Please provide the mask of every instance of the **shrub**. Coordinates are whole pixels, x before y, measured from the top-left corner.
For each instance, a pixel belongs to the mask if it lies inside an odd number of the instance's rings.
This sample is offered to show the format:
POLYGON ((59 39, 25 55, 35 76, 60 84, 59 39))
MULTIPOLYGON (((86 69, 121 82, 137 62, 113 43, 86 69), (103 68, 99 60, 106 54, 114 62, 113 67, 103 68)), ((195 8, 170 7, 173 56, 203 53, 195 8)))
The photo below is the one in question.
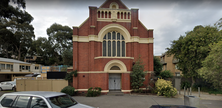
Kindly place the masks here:
POLYGON ((75 88, 71 86, 67 86, 65 87, 60 91, 63 93, 65 93, 71 96, 73 96, 75 93, 75 88))
POLYGON ((181 83, 181 89, 184 89, 184 86, 186 88, 190 88, 191 87, 191 83, 187 81, 185 81, 181 83))
POLYGON ((130 79, 131 85, 133 89, 137 89, 138 90, 142 85, 143 87, 143 83, 145 80, 144 65, 142 60, 140 55, 139 58, 138 58, 133 66, 133 69, 131 70, 133 70, 131 74, 130 75, 131 78, 130 79))
POLYGON ((162 72, 161 71, 160 75, 163 79, 170 78, 174 77, 173 76, 172 72, 170 70, 166 70, 162 72))
POLYGON ((160 95, 167 97, 174 97, 177 93, 176 87, 175 89, 172 85, 172 82, 171 81, 167 81, 163 79, 158 79, 156 83, 155 83, 157 95, 159 96, 160 95))
POLYGON ((95 88, 90 87, 87 92, 87 97, 92 97, 99 96, 101 94, 101 90, 103 90, 99 87, 95 87, 95 88))

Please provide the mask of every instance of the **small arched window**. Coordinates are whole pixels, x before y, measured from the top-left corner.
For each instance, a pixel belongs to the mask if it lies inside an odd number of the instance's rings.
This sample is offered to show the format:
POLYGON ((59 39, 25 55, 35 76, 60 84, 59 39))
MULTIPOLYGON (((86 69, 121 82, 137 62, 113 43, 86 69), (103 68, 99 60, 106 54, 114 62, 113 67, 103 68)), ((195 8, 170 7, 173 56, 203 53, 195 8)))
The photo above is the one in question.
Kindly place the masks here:
POLYGON ((109 69, 112 70, 122 70, 117 66, 113 66, 109 69))
POLYGON ((103 56, 114 57, 125 57, 126 55, 125 50, 126 52, 125 43, 126 45, 125 40, 125 39, 119 32, 113 31, 112 32, 108 32, 103 38, 102 52, 103 56))
POLYGON ((114 5, 113 4, 112 9, 116 9, 116 5, 114 5))

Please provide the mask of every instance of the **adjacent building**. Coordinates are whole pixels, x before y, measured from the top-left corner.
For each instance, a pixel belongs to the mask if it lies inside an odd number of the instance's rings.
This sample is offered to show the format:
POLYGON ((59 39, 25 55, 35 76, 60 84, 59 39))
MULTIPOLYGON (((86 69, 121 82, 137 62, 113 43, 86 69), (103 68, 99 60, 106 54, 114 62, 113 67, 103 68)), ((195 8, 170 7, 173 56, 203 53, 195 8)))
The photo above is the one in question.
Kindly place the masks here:
POLYGON ((178 69, 178 65, 177 67, 178 59, 174 58, 174 55, 171 55, 169 56, 164 53, 165 54, 160 55, 162 56, 158 56, 160 59, 160 61, 163 66, 163 67, 162 71, 166 70, 170 70, 173 74, 175 76, 179 76, 183 73, 179 70, 178 69))
POLYGON ((119 0, 107 0, 99 7, 89 6, 89 17, 78 27, 73 27, 73 70, 78 69, 78 76, 73 78, 73 87, 80 92, 85 92, 91 87, 101 87, 103 93, 107 93, 112 90, 118 90, 127 93, 131 92, 130 79, 130 74, 132 71, 132 67, 134 63, 140 56, 143 61, 146 75, 145 78, 144 85, 148 85, 150 73, 153 71, 153 29, 147 29, 138 18, 139 16, 139 9, 130 9, 119 0))
POLYGON ((41 65, 37 64, 33 64, 17 60, 5 58, 1 58, 0 56, 0 82, 3 81, 8 81, 12 80, 12 77, 15 76, 23 76, 27 74, 37 73, 40 74, 41 72, 41 68, 40 70, 41 65))

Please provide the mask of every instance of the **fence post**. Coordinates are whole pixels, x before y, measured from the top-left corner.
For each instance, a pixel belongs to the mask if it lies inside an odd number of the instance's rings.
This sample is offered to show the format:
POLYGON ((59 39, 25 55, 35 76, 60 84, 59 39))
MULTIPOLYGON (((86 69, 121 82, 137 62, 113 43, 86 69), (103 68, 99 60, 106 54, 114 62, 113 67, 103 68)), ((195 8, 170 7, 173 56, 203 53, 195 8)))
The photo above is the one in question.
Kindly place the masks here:
POLYGON ((198 87, 198 88, 199 98, 200 96, 200 87, 198 87))
POLYGON ((185 86, 184 88, 184 97, 186 95, 185 86))
POLYGON ((189 88, 187 88, 187 95, 189 95, 189 88))
POLYGON ((190 95, 192 95, 192 88, 190 86, 190 95))

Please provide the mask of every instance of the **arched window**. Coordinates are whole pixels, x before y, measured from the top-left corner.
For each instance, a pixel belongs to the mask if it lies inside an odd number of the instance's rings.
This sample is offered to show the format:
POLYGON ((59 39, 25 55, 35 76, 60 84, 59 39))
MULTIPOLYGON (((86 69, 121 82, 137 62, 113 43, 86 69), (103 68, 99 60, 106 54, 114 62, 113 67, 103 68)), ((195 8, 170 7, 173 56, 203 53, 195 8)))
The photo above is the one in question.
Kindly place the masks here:
POLYGON ((113 66, 109 69, 112 70, 122 70, 117 66, 113 66))
POLYGON ((126 55, 125 50, 126 52, 125 43, 126 45, 124 37, 120 33, 115 31, 110 31, 112 32, 109 32, 106 34, 105 35, 103 38, 102 52, 103 56, 114 57, 125 57, 126 55))
POLYGON ((112 9, 116 9, 116 5, 112 5, 112 9))

